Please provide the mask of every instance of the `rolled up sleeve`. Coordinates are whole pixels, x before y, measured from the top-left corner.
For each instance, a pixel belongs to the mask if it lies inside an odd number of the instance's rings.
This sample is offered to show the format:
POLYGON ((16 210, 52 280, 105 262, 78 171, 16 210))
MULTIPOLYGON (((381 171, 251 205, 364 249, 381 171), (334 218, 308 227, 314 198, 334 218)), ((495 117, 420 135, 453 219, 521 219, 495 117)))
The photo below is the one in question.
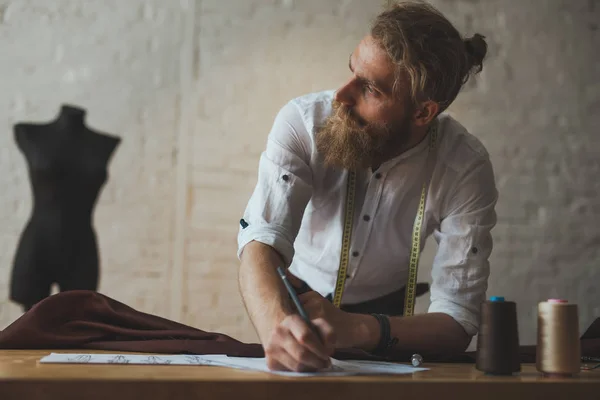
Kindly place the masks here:
POLYGON ((491 161, 486 157, 467 170, 456 186, 446 205, 446 215, 442 218, 439 230, 433 233, 438 245, 438 251, 434 259, 432 270, 431 303, 428 311, 446 313, 455 319, 471 337, 479 330, 480 306, 485 299, 490 271, 489 258, 492 252, 493 242, 491 232, 496 223, 496 215, 495 208, 498 196, 491 161))
POLYGON ((298 110, 293 103, 288 103, 278 112, 268 137, 266 147, 260 156, 257 182, 242 216, 244 221, 238 232, 238 258, 241 258, 245 246, 252 241, 257 241, 273 247, 280 254, 288 267, 294 255, 294 242, 299 230, 306 206, 312 195, 312 174, 310 166, 310 142, 298 110))

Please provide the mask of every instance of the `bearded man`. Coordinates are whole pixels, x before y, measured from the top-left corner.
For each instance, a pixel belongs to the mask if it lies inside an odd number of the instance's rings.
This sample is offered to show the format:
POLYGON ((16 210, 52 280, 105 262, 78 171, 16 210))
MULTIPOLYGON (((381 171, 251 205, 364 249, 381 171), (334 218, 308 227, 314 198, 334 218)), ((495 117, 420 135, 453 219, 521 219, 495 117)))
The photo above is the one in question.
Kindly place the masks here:
POLYGON ((245 210, 238 235, 239 281, 243 301, 263 346, 269 369, 305 371, 327 368, 335 348, 355 348, 383 355, 396 351, 443 354, 464 351, 478 330, 479 308, 486 295, 497 194, 490 157, 483 144, 445 111, 470 76, 480 71, 488 46, 480 34, 465 39, 439 11, 424 2, 399 2, 377 16, 369 32, 349 56, 350 77, 338 90, 313 93, 291 100, 278 112, 259 163, 258 181, 245 210), (432 269, 429 312, 413 316, 415 264, 427 238, 432 235, 439 245, 432 269), (314 326, 310 326, 298 315, 276 270, 280 265, 301 292, 300 298, 314 326), (405 290, 411 278, 413 286, 405 290))

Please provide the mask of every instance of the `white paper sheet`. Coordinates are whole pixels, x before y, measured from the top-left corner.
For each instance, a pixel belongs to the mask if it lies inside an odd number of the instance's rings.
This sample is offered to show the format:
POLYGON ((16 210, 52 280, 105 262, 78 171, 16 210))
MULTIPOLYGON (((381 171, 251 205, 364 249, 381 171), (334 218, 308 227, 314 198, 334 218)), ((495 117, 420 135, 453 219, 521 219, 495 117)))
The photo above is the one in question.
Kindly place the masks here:
POLYGON ((403 364, 357 360, 340 360, 332 359, 332 365, 331 370, 308 373, 301 373, 281 371, 273 371, 268 369, 265 358, 230 357, 226 355, 145 355, 123 354, 52 353, 40 359, 40 363, 103 364, 183 365, 200 365, 217 366, 256 371, 260 371, 285 376, 331 376, 364 375, 409 374, 415 372, 428 370, 428 368, 417 368, 403 364))

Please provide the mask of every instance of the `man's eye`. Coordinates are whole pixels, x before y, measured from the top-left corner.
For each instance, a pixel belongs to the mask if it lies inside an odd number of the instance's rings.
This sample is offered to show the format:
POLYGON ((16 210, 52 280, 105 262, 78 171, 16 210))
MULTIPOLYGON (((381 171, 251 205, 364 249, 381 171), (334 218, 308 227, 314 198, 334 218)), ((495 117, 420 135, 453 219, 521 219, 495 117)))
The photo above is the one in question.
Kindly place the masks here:
POLYGON ((376 96, 380 93, 372 86, 367 84, 364 87, 365 92, 371 95, 376 96))

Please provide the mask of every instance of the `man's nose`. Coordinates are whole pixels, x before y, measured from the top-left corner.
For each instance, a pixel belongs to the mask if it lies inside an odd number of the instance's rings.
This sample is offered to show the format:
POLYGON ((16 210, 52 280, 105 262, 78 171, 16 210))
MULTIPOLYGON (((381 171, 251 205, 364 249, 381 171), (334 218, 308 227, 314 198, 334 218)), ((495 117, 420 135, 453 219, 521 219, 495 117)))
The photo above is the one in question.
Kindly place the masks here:
POLYGON ((352 107, 355 103, 351 83, 352 85, 352 81, 349 81, 335 92, 335 100, 344 105, 348 107, 352 107))

